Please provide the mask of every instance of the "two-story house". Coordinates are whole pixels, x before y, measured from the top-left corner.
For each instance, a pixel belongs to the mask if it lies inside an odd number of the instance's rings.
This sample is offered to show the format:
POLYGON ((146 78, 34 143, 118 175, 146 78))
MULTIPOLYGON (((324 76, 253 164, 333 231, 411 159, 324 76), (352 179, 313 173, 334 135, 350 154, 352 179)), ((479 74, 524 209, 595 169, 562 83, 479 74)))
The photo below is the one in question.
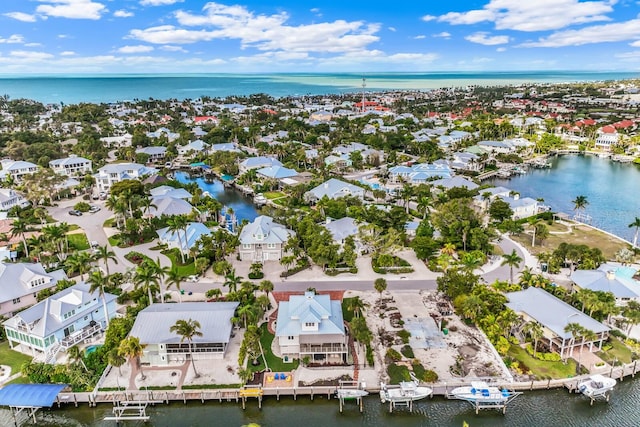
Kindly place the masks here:
POLYGON ((38 166, 30 162, 26 161, 16 161, 9 159, 1 159, 0 164, 3 170, 0 170, 0 180, 5 180, 9 178, 13 179, 14 182, 21 182, 23 177, 23 176, 33 174, 37 172, 38 166))
POLYGON ((262 215, 258 217, 252 222, 243 227, 239 237, 240 242, 239 253, 241 260, 249 260, 255 262, 261 262, 271 260, 280 260, 284 254, 284 247, 290 236, 294 235, 293 231, 288 229, 282 225, 275 223, 271 217, 262 215))
POLYGON ((7 211, 16 206, 25 207, 29 205, 29 203, 23 195, 19 193, 12 189, 6 188, 0 188, 0 211, 7 211))
POLYGON ((289 361, 295 358, 301 359, 308 357, 311 363, 332 364, 343 364, 347 362, 348 342, 343 320, 341 302, 337 300, 331 300, 329 295, 317 295, 313 292, 305 292, 304 295, 291 295, 288 302, 283 301, 279 304, 276 328, 276 334, 283 359, 289 361))
POLYGON ((165 157, 166 155, 167 147, 161 146, 147 146, 149 147, 144 147, 136 149, 136 154, 145 154, 150 157, 148 157, 148 162, 153 163, 164 162, 165 157))
POLYGON ((99 169, 97 174, 94 175, 95 180, 99 191, 107 192, 114 183, 129 179, 138 179, 157 173, 157 169, 149 167, 136 163, 114 163, 112 164, 108 164, 99 169))
POLYGON ((306 202, 316 202, 326 196, 330 199, 336 199, 341 197, 350 196, 357 197, 363 199, 364 197, 364 188, 352 184, 333 178, 332 178, 305 193, 304 198, 306 202))
POLYGON ((49 167, 56 173, 70 177, 75 177, 82 176, 89 173, 92 173, 92 162, 85 158, 77 156, 72 154, 68 157, 49 161, 49 167))
POLYGON ((13 349, 36 356, 47 363, 54 363, 59 351, 64 351, 101 331, 105 330, 108 323, 107 319, 113 318, 116 313, 116 295, 104 293, 104 301, 100 296, 98 291, 90 292, 90 284, 81 283, 72 286, 57 293, 33 306, 18 313, 3 323, 9 344, 13 349))
POLYGON ((37 302, 36 295, 41 290, 54 287, 60 279, 68 279, 65 273, 62 269, 47 273, 40 263, 6 263, 2 262, 0 265, 0 316, 11 316, 18 311, 37 302))

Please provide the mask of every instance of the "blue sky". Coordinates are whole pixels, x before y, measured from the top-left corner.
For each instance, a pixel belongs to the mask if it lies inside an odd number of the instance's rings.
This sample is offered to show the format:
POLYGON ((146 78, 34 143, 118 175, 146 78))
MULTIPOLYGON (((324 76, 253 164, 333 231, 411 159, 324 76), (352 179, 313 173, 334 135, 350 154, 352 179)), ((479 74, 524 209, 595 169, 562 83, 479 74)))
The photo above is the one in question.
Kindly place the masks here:
POLYGON ((640 0, 547 0, 389 1, 385 2, 353 0, 315 2, 288 0, 221 2, 185 0, 0 0, 0 73, 76 73, 207 72, 211 73, 429 71, 507 71, 532 70, 635 71, 640 69, 640 0))

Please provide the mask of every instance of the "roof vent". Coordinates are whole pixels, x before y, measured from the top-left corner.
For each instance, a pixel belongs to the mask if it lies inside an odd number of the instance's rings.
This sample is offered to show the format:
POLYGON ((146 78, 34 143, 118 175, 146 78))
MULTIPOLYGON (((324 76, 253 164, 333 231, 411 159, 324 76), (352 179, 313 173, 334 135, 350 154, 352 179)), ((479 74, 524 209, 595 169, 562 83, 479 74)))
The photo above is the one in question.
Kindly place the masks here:
POLYGON ((616 276, 614 270, 608 270, 606 273, 606 278, 609 280, 614 280, 616 276))

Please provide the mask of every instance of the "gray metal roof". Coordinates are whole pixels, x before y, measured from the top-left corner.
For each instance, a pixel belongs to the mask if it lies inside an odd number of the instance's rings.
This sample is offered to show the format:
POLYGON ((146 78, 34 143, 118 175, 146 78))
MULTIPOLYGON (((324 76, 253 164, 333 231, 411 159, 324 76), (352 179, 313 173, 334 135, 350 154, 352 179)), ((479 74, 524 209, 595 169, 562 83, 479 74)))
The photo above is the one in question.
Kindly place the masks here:
POLYGON ((345 334, 341 305, 340 301, 334 300, 330 300, 330 295, 316 295, 312 292, 305 292, 305 295, 295 295, 290 297, 289 302, 280 302, 276 327, 276 336, 322 335, 327 334, 345 334), (318 323, 318 331, 302 331, 302 324, 307 322, 318 323))
POLYGON ((509 301, 506 305, 517 313, 524 313, 535 320, 561 338, 570 339, 572 334, 563 330, 570 323, 578 323, 583 327, 596 333, 609 331, 611 329, 545 291, 534 286, 522 291, 507 293, 506 295, 509 301))
POLYGON ((578 287, 595 291, 611 292, 617 298, 636 298, 640 297, 640 282, 630 277, 625 277, 616 265, 608 264, 604 264, 596 270, 577 270, 572 273, 571 279, 578 287))
POLYGON ((63 270, 58 270, 47 273, 40 263, 0 263, 0 303, 22 297, 22 296, 38 292, 41 290, 55 286, 56 281, 68 278, 63 270), (45 278, 47 283, 32 287, 29 282, 38 278, 45 278))
POLYGON ((240 234, 239 239, 242 244, 258 244, 271 243, 275 244, 280 243, 285 243, 294 232, 279 224, 274 222, 272 218, 268 216, 261 215, 252 222, 244 226, 240 234))
POLYGON ((239 302, 187 302, 179 303, 154 304, 146 308, 139 313, 130 334, 138 338, 142 344, 156 344, 179 343, 181 338, 169 330, 178 320, 187 320, 191 319, 199 322, 201 326, 200 331, 204 336, 192 338, 194 343, 229 343, 232 326, 231 321, 239 302))

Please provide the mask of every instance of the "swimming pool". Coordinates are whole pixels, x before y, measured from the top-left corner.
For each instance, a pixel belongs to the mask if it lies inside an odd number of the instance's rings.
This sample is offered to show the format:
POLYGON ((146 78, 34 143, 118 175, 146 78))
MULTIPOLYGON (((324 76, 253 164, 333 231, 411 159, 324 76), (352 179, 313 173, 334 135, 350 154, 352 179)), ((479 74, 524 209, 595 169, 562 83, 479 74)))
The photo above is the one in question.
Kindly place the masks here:
POLYGON ((88 355, 92 353, 98 349, 98 348, 102 346, 103 345, 90 345, 85 348, 85 354, 88 355))

